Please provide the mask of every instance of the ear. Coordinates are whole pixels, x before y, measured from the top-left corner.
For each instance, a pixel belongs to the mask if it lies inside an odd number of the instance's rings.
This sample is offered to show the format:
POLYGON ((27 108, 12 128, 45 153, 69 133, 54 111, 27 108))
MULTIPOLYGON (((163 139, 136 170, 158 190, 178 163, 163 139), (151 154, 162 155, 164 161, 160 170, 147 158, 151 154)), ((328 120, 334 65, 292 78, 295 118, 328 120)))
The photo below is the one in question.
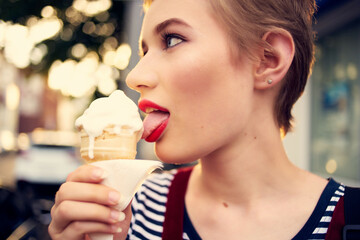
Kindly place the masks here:
POLYGON ((255 83, 254 85, 256 89, 266 89, 276 85, 284 78, 290 67, 295 53, 295 48, 293 39, 290 33, 283 29, 278 28, 264 34, 262 40, 266 42, 269 48, 262 48, 260 52, 259 61, 255 68, 254 74, 255 78, 255 83))

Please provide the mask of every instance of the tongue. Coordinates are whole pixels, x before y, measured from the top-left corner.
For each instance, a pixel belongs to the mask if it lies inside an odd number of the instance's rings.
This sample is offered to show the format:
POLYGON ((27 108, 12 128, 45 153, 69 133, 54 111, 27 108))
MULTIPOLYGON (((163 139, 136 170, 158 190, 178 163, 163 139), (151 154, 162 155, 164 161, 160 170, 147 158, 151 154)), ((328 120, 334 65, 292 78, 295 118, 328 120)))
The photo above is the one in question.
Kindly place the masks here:
POLYGON ((156 112, 149 113, 146 117, 143 122, 144 128, 144 132, 142 136, 143 139, 145 139, 150 135, 165 121, 169 118, 169 114, 168 112, 154 111, 156 112))

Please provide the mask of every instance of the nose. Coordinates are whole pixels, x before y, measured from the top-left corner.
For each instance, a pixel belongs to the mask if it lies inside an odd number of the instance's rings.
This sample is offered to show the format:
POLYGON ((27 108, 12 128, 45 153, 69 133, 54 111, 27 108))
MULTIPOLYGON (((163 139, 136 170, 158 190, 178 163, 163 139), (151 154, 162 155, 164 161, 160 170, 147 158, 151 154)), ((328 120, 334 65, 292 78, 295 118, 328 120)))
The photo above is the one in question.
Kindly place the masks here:
POLYGON ((148 61, 147 61, 144 56, 138 63, 130 72, 127 76, 126 81, 126 85, 127 83, 128 87, 136 91, 140 92, 144 89, 150 89, 155 87, 158 83, 158 79, 155 68, 154 67, 152 63, 148 61))

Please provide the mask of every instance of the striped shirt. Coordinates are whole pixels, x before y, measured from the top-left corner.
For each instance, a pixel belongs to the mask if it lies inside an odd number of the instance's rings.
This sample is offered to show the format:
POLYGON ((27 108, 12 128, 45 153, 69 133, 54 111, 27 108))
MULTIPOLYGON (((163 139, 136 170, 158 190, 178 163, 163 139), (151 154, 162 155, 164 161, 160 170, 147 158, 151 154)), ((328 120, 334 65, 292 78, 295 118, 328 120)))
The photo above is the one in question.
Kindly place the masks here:
MULTIPOLYGON (((144 183, 139 190, 132 201, 132 219, 127 238, 129 240, 161 240, 161 236, 163 231, 163 225, 167 199, 167 195, 169 191, 169 187, 177 170, 173 170, 169 172, 157 173, 152 174, 144 183)), ((330 179, 320 198, 312 214, 306 223, 293 240, 316 239, 324 239, 335 208, 339 200, 344 195, 345 187, 332 179, 330 179)), ((184 219, 183 240, 197 240, 201 239, 192 224, 185 208, 184 215, 184 219)))

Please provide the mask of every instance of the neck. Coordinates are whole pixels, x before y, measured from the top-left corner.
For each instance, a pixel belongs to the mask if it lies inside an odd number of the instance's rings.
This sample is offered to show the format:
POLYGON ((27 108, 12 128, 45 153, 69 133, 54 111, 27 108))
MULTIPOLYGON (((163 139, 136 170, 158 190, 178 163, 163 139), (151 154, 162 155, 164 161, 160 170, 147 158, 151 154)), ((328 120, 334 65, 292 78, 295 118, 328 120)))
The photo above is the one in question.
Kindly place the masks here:
POLYGON ((271 138, 267 138, 270 134, 253 135, 245 134, 231 144, 227 144, 225 148, 219 150, 200 160, 200 164, 195 168, 191 181, 197 185, 196 189, 201 189, 200 193, 223 202, 228 202, 234 204, 244 204, 252 202, 254 199, 263 197, 267 194, 270 195, 277 191, 286 189, 291 191, 299 177, 304 172, 292 164, 287 158, 279 133, 274 133, 273 133, 271 138), (274 134, 279 136, 274 138, 274 134))

